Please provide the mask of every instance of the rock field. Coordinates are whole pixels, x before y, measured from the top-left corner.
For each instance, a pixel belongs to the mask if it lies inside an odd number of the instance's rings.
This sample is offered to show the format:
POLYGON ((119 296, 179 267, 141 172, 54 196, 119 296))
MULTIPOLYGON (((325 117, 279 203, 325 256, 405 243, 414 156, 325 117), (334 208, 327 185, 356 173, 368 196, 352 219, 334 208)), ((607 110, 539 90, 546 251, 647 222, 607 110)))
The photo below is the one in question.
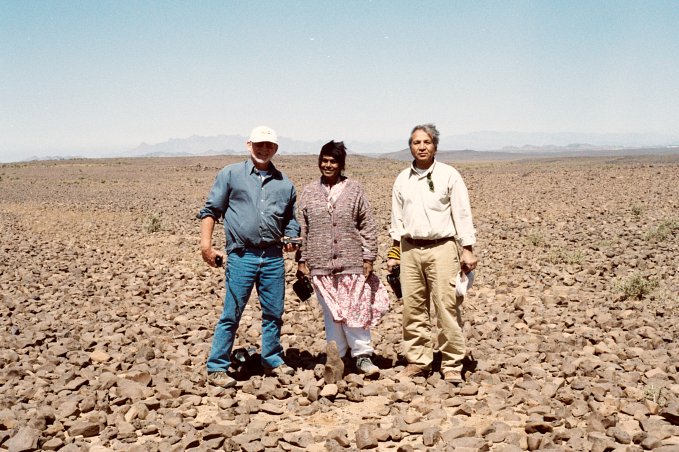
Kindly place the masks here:
MULTIPOLYGON (((456 164, 470 190, 478 237, 476 252, 480 259, 475 284, 462 305, 469 351, 463 387, 448 386, 438 373, 400 382, 401 305, 398 299, 373 333, 380 379, 365 380, 348 362, 341 381, 325 383, 325 345, 322 316, 314 297, 301 303, 291 290, 296 266, 288 255, 286 312, 282 341, 295 376, 264 377, 256 356, 238 369, 238 387, 227 390, 206 385, 205 363, 224 294, 224 272, 204 265, 198 252, 199 224, 195 218, 220 167, 245 157, 211 157, 45 161, 0 165, 0 450, 118 451, 233 450, 255 451, 428 450, 485 451, 557 450, 588 451, 679 451, 679 156, 586 158, 456 164)), ((380 256, 388 249, 391 187, 395 176, 408 162, 349 156, 347 174, 363 183, 381 225, 380 256)), ((319 175, 315 156, 279 156, 274 160, 299 189, 319 175)), ((243 317, 235 347, 259 347, 260 311, 254 295, 243 317)), ((376 273, 385 281, 385 258, 376 263, 376 273)), ((223 246, 223 231, 219 227, 214 243, 223 246)))

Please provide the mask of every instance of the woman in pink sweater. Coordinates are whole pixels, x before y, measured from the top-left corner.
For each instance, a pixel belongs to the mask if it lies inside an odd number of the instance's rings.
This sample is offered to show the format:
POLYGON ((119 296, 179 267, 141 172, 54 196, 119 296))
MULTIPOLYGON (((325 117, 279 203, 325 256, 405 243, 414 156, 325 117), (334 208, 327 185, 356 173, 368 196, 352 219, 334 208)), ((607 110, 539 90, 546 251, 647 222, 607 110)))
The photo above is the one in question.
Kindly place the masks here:
POLYGON ((299 212, 297 217, 302 229, 303 244, 297 252, 298 278, 310 276, 318 299, 323 309, 327 342, 335 341, 341 358, 350 349, 359 372, 368 375, 377 375, 380 369, 372 363, 371 358, 374 350, 371 344, 370 328, 376 325, 381 317, 389 308, 389 299, 387 291, 373 272, 373 263, 377 255, 377 227, 368 201, 359 183, 342 175, 345 166, 346 148, 342 142, 330 141, 322 147, 318 160, 321 178, 303 188, 298 205, 299 212))

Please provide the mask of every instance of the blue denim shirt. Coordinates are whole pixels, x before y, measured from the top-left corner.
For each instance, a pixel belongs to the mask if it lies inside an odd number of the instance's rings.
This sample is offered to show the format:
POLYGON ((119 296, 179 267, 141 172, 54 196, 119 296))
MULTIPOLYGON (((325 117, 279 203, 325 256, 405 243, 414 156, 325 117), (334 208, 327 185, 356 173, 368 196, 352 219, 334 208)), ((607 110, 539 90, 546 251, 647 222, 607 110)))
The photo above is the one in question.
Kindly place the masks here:
POLYGON ((281 246, 281 236, 300 237, 300 227, 295 217, 296 191, 290 180, 270 163, 269 174, 263 181, 252 161, 249 159, 244 162, 226 166, 218 173, 205 205, 198 214, 197 218, 213 217, 217 222, 223 218, 226 238, 226 253, 245 248, 264 248, 274 245, 281 246))

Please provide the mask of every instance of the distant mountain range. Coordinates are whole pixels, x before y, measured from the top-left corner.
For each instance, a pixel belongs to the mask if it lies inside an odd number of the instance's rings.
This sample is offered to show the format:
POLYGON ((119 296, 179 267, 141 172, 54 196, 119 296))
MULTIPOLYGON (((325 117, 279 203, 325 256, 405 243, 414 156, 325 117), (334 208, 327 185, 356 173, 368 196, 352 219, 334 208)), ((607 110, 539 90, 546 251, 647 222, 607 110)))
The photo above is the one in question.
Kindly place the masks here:
POLYGON ((482 131, 459 135, 442 137, 440 148, 453 149, 471 149, 479 151, 494 150, 510 151, 542 150, 567 147, 583 149, 604 148, 623 148, 662 147, 674 145, 679 145, 679 133, 673 134, 631 133, 624 134, 590 133, 575 133, 569 132, 549 133, 498 132, 492 131, 482 131))
MULTIPOLYGON (((165 142, 154 144, 143 143, 131 151, 135 156, 181 155, 235 155, 247 153, 246 145, 247 137, 236 135, 220 135, 207 137, 194 135, 184 139, 171 139, 165 142)), ((279 136, 279 154, 303 154, 316 153, 325 142, 321 141, 311 142, 295 140, 279 136)))
MULTIPOLYGON (((679 135, 638 133, 624 134, 542 133, 530 133, 484 131, 440 137, 439 152, 456 152, 455 159, 471 160, 512 159, 527 157, 552 156, 658 154, 679 152, 679 135)), ((175 138, 156 144, 143 143, 131 150, 77 150, 61 153, 57 151, 50 152, 51 156, 34 156, 17 160, 53 160, 88 157, 96 158, 189 156, 214 155, 247 155, 246 143, 247 137, 239 135, 204 136, 194 135, 187 138, 175 138)), ((353 140, 345 141, 350 153, 408 160, 407 132, 402 139, 369 142, 353 140)), ((279 136, 279 155, 316 154, 327 140, 305 141, 279 136)))
MULTIPOLYGON (((544 158, 583 157, 632 156, 655 155, 679 155, 679 146, 625 148, 613 147, 591 148, 576 148, 566 146, 564 147, 552 147, 548 149, 533 149, 524 152, 508 151, 484 151, 464 150, 454 151, 438 150, 436 158, 441 161, 460 162, 491 161, 514 160, 544 158)), ((391 153, 379 154, 380 157, 396 160, 409 161, 413 159, 409 148, 403 150, 391 153)))
MULTIPOLYGON (((438 149, 464 149, 478 151, 500 151, 504 153, 567 152, 620 149, 662 148, 679 144, 679 136, 652 134, 612 134, 540 133, 498 132, 488 131, 442 137, 438 149)), ((206 155, 226 154, 230 155, 247 153, 245 144, 247 137, 236 135, 220 135, 207 137, 195 135, 185 139, 171 139, 165 142, 154 144, 143 143, 130 152, 129 156, 206 155)), ((372 155, 393 153, 407 148, 407 138, 400 140, 373 142, 349 141, 345 142, 351 153, 372 155)), ((280 155, 316 154, 326 140, 304 141, 279 136, 279 151, 280 155)))

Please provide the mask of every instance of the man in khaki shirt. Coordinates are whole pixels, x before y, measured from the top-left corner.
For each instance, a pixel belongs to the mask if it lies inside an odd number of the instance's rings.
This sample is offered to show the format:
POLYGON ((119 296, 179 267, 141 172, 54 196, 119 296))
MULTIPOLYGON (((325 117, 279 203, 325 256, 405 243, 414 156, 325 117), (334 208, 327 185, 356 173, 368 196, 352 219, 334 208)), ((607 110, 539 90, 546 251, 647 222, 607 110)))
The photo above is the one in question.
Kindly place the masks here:
POLYGON ((388 266, 390 270, 399 264, 404 307, 403 318, 404 354, 408 364, 399 375, 404 378, 425 375, 431 370, 434 347, 431 335, 432 325, 430 318, 431 303, 435 307, 439 329, 437 343, 442 355, 441 370, 445 380, 453 384, 461 384, 462 360, 466 353, 465 339, 461 329, 460 314, 455 292, 455 279, 460 271, 467 273, 475 269, 478 261, 473 252, 475 233, 467 189, 461 176, 454 168, 435 159, 440 133, 432 123, 413 127, 409 141, 410 149, 414 159, 412 165, 398 175, 393 187, 392 200, 392 216, 390 232, 394 245, 389 253, 388 266), (459 257, 456 241, 462 246, 462 252, 459 257))

